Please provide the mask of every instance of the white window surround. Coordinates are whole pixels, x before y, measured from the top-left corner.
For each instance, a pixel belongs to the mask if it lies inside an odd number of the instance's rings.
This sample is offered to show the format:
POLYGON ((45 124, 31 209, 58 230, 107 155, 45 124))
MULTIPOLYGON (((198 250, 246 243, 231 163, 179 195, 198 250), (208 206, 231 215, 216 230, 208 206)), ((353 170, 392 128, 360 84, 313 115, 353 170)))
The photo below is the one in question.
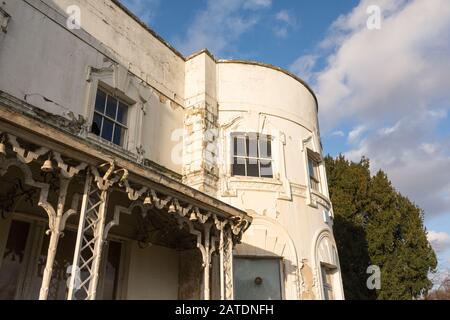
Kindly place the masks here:
POLYGON ((325 299, 324 285, 324 281, 322 273, 322 267, 325 267, 332 271, 331 277, 334 296, 335 300, 344 300, 343 291, 343 285, 341 280, 340 271, 341 273, 339 259, 335 243, 331 230, 327 228, 317 232, 312 247, 312 254, 314 258, 314 263, 313 265, 316 281, 319 284, 316 288, 316 294, 319 299, 325 299))
POLYGON ((115 65, 100 69, 89 67, 87 82, 88 86, 85 107, 84 116, 87 121, 86 126, 86 137, 116 152, 126 153, 130 156, 136 158, 139 162, 143 160, 143 155, 139 153, 142 143, 142 121, 150 94, 150 90, 141 85, 137 78, 130 73, 123 67, 119 65, 115 65), (128 128, 122 146, 116 145, 90 132, 94 115, 96 95, 99 88, 114 97, 122 101, 128 105, 126 127, 128 128))
POLYGON ((335 280, 337 272, 338 271, 336 267, 330 266, 324 263, 321 263, 320 267, 321 271, 321 275, 323 295, 323 299, 326 300, 335 300, 336 292, 335 280))
POLYGON ((261 189, 269 191, 276 191, 279 199, 292 200, 291 187, 286 175, 285 162, 285 150, 286 138, 284 133, 275 129, 271 130, 266 128, 262 130, 253 126, 247 126, 244 117, 238 117, 232 121, 231 125, 222 127, 220 131, 220 149, 222 164, 220 167, 220 176, 222 177, 221 190, 222 196, 233 197, 237 197, 237 190, 255 189, 257 185, 261 189), (265 178, 245 176, 232 176, 232 151, 233 133, 256 133, 272 137, 272 162, 273 178, 265 178))
POLYGON ((332 211, 331 204, 328 193, 328 188, 326 172, 324 161, 320 153, 316 151, 316 145, 315 140, 313 134, 310 134, 310 136, 302 140, 302 144, 301 148, 302 156, 304 163, 305 184, 307 187, 307 204, 312 207, 318 208, 319 204, 323 206, 326 209, 332 211), (319 190, 315 190, 311 187, 310 183, 309 168, 309 160, 311 156, 319 164, 318 168, 319 180, 319 190))
POLYGON ((232 168, 231 172, 232 176, 238 176, 262 178, 273 178, 273 164, 272 145, 273 139, 270 135, 266 135, 249 132, 237 133, 239 132, 231 133, 231 142, 233 146, 230 156, 232 157, 232 168), (244 166, 245 170, 245 174, 239 174, 234 172, 234 165, 237 158, 239 164, 244 166), (255 164, 255 161, 258 166, 258 176, 247 173, 249 164, 255 164), (270 155, 264 155, 265 152, 260 150, 262 141, 265 141, 270 147, 270 155), (263 176, 263 164, 270 164, 270 175, 263 176), (241 150, 238 146, 235 150, 234 141, 240 141, 244 143, 245 150, 241 150), (254 151, 254 155, 249 154, 254 151), (252 149, 256 146, 256 150, 252 149), (242 151, 245 153, 241 154, 242 151), (248 161, 252 163, 247 163, 248 161))
MULTIPOLYGON (((109 120, 111 124, 111 137, 106 141, 112 142, 117 145, 123 147, 127 141, 128 131, 127 122, 130 105, 116 96, 118 95, 114 95, 109 94, 109 90, 107 90, 99 86, 98 85, 97 92, 97 98, 102 99, 102 95, 104 97, 104 101, 103 105, 98 106, 96 100, 95 104, 94 119, 97 115, 97 120, 100 120, 99 126, 95 128, 98 132, 97 135, 103 137, 105 126, 105 121, 109 120), (115 101, 115 110, 114 115, 108 113, 108 106, 111 100, 115 101), (117 137, 116 134, 116 130, 121 130, 117 132, 121 132, 119 141, 115 141, 117 137), (120 109, 123 112, 119 112, 120 109)), ((94 121, 90 129, 90 133, 94 133, 94 121)))
POLYGON ((233 134, 238 133, 255 133, 258 131, 246 130, 234 130, 232 131, 228 131, 225 135, 224 145, 225 149, 223 156, 226 168, 226 175, 230 181, 257 181, 271 183, 280 183, 280 177, 279 162, 280 158, 279 153, 280 145, 279 136, 275 136, 264 132, 258 134, 265 135, 272 135, 272 162, 273 178, 265 178, 249 176, 232 176, 232 160, 233 156, 231 147, 233 142, 233 134))
POLYGON ((320 172, 320 168, 322 160, 320 154, 313 152, 312 152, 309 148, 307 152, 308 158, 307 165, 308 173, 308 177, 310 186, 314 191, 321 192, 323 188, 322 182, 323 178, 320 172))

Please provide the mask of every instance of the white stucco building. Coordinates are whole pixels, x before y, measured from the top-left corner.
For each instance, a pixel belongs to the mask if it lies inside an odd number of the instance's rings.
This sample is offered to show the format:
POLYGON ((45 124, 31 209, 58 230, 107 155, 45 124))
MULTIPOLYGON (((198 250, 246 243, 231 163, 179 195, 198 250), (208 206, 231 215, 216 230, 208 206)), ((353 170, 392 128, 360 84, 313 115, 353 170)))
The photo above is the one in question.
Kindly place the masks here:
POLYGON ((333 213, 329 197, 318 123, 318 101, 308 85, 291 73, 273 66, 250 61, 217 60, 206 49, 185 58, 115 0, 5 0, 0 5, 0 263, 0 299, 344 299, 338 255, 332 231, 333 213), (67 12, 72 12, 79 8, 81 28, 70 28, 67 12))

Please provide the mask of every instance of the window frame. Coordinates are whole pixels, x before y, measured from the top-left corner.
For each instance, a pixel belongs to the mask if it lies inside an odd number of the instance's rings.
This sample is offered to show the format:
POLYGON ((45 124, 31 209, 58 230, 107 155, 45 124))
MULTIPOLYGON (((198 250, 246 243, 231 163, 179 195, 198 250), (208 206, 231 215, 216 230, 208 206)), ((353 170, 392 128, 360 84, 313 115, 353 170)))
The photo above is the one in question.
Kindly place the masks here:
POLYGON ((325 300, 336 300, 335 283, 335 276, 337 269, 335 266, 331 266, 327 264, 323 263, 320 263, 321 275, 322 292, 324 301, 325 300))
POLYGON ((274 179, 275 175, 274 168, 274 161, 273 148, 274 136, 266 134, 255 133, 251 132, 232 132, 230 136, 231 144, 230 156, 231 162, 230 166, 231 168, 230 172, 232 177, 258 178, 259 179, 274 179), (260 150, 260 141, 263 141, 270 142, 270 157, 261 157, 260 150), (258 176, 252 175, 248 175, 248 165, 250 160, 256 161, 258 165, 258 176), (245 174, 235 174, 234 171, 235 159, 242 159, 244 167, 245 174), (235 139, 239 139, 244 140, 245 145, 244 146, 245 155, 238 155, 238 153, 234 146, 235 144, 235 139), (269 163, 271 168, 272 173, 271 176, 261 176, 261 166, 262 162, 269 163), (257 137, 252 141, 256 141, 257 150, 256 151, 256 156, 250 156, 250 149, 248 143, 251 139, 257 137))
POLYGON ((315 153, 308 149, 307 156, 307 162, 308 182, 311 189, 312 190, 320 193, 321 191, 321 179, 320 168, 322 160, 321 159, 319 155, 318 157, 315 153), (312 171, 314 172, 311 172, 311 166, 312 167, 312 171))
POLYGON ((89 129, 89 133, 93 135, 102 141, 106 142, 115 146, 118 147, 126 148, 128 139, 129 131, 129 121, 131 104, 124 99, 120 97, 111 90, 108 89, 104 86, 99 83, 94 93, 94 97, 91 109, 91 117, 92 121, 89 129), (113 129, 112 133, 111 140, 102 137, 102 132, 105 118, 113 123, 113 129), (108 103, 109 97, 117 101, 116 106, 116 111, 115 120, 106 114, 106 110, 108 103), (102 112, 98 111, 96 104, 99 91, 103 92, 105 95, 105 104, 102 112), (124 131, 121 140, 122 140, 120 144, 116 144, 114 141, 114 137, 116 126, 121 127, 124 131), (95 115, 99 115, 102 119, 102 123, 99 129, 99 134, 93 133, 93 127, 95 115), (117 118, 120 104, 124 105, 126 108, 125 120, 124 123, 117 121, 117 118))

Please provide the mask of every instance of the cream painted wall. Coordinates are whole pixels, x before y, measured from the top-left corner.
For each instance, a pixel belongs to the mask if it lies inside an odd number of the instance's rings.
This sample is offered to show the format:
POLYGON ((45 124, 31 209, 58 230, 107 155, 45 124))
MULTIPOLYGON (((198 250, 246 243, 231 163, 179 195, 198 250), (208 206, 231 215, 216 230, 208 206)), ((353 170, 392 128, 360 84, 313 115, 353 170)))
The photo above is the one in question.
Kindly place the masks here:
POLYGON ((130 261, 128 272, 127 299, 152 300, 174 300, 178 299, 179 256, 175 250, 157 246, 151 246, 144 249, 140 249, 135 241, 131 244, 130 261))
MULTIPOLYGON (((263 65, 230 61, 217 63, 217 73, 219 117, 221 157, 218 161, 220 168, 220 199, 246 211, 253 216, 255 220, 245 235, 241 245, 236 247, 236 255, 276 255, 284 258, 285 268, 285 299, 302 299, 311 291, 314 299, 321 299, 322 293, 320 270, 315 246, 318 235, 328 231, 330 242, 335 245, 332 233, 332 221, 324 220, 324 213, 331 209, 328 197, 325 169, 321 166, 320 171, 322 188, 321 193, 316 194, 310 189, 308 181, 306 147, 317 153, 322 154, 317 124, 317 107, 315 99, 309 90, 296 79, 280 71, 263 65), (273 135, 272 151, 274 160, 274 179, 246 177, 232 177, 230 171, 229 154, 230 136, 231 132, 254 132, 273 135), (312 268, 313 276, 309 278, 301 272, 304 267, 312 268), (319 203, 312 199, 320 199, 319 203)), ((343 299, 340 274, 336 276, 336 296, 343 299)))
MULTIPOLYGON (((143 146, 145 157, 180 174, 187 173, 192 175, 184 182, 248 212, 256 220, 244 237, 244 246, 238 247, 235 253, 242 254, 251 250, 275 254, 285 258, 287 274, 285 278, 285 298, 298 300, 306 295, 321 298, 320 275, 316 251, 317 239, 325 232, 333 245, 332 222, 324 219, 324 211, 331 210, 324 166, 320 168, 322 188, 320 193, 312 192, 308 184, 306 149, 322 154, 318 126, 317 106, 313 94, 297 79, 272 67, 250 62, 217 61, 205 51, 185 61, 110 0, 6 0, 1 6, 11 17, 7 34, 0 36, 0 89, 45 111, 68 118, 84 116, 89 122, 98 81, 108 85, 115 91, 133 101, 133 117, 129 122, 130 136, 127 152, 137 157, 136 147, 143 146), (273 135, 274 179, 231 177, 229 158, 230 136, 231 132, 257 132, 273 135), (82 30, 70 31, 65 26, 66 17, 65 9, 72 4, 78 4, 82 11, 82 30), (188 120, 203 116, 197 129, 194 125, 189 139, 172 139, 177 129, 186 129, 188 120), (185 163, 173 161, 172 153, 185 143, 185 150, 193 160, 185 163), (217 130, 218 138, 210 141, 205 129, 217 130), (307 267, 312 269, 312 279, 302 272, 307 267), (217 150, 204 150, 212 143, 217 150), (212 154, 217 157, 213 160, 204 158, 212 154)), ((157 247, 141 250, 133 245, 128 292, 130 298, 177 298, 178 258, 175 252, 157 247)))
POLYGON ((132 155, 137 157, 137 147, 142 146, 145 152, 144 157, 155 162, 164 167, 181 174, 181 163, 172 161, 172 151, 183 139, 172 140, 172 132, 183 127, 184 61, 122 11, 108 1, 8 0, 2 7, 11 17, 7 33, 0 37, 0 90, 50 113, 70 119, 77 119, 80 115, 86 119, 90 128, 98 80, 107 84, 120 95, 131 100, 130 111, 127 150, 132 155), (75 3, 82 8, 83 30, 68 30, 66 26, 66 15, 63 9, 75 3), (108 24, 99 18, 100 11, 108 24), (118 72, 117 64, 124 71, 118 72))
POLYGON ((77 5, 81 10, 81 25, 84 30, 100 41, 115 54, 121 64, 128 67, 131 71, 175 100, 180 101, 184 95, 184 59, 171 50, 126 13, 110 0, 51 0, 56 7, 65 12, 70 5, 77 5))

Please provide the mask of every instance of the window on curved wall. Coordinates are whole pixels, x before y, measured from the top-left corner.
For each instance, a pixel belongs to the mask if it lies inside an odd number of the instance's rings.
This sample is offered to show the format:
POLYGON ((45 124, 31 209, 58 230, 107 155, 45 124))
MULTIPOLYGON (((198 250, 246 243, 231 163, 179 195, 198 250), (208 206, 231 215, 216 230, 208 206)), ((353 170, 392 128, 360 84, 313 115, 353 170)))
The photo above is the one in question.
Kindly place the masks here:
POLYGON ((322 280, 324 295, 324 299, 327 300, 334 300, 335 296, 333 288, 333 280, 336 269, 330 267, 323 264, 321 264, 322 280))
POLYGON ((312 154, 308 154, 308 168, 309 180, 311 189, 312 189, 319 192, 320 190, 320 178, 319 169, 320 163, 312 154))
POLYGON ((232 147, 231 145, 232 153, 232 176, 242 176, 266 178, 273 178, 273 168, 272 145, 272 137, 268 135, 264 135, 255 133, 232 133, 232 147))

